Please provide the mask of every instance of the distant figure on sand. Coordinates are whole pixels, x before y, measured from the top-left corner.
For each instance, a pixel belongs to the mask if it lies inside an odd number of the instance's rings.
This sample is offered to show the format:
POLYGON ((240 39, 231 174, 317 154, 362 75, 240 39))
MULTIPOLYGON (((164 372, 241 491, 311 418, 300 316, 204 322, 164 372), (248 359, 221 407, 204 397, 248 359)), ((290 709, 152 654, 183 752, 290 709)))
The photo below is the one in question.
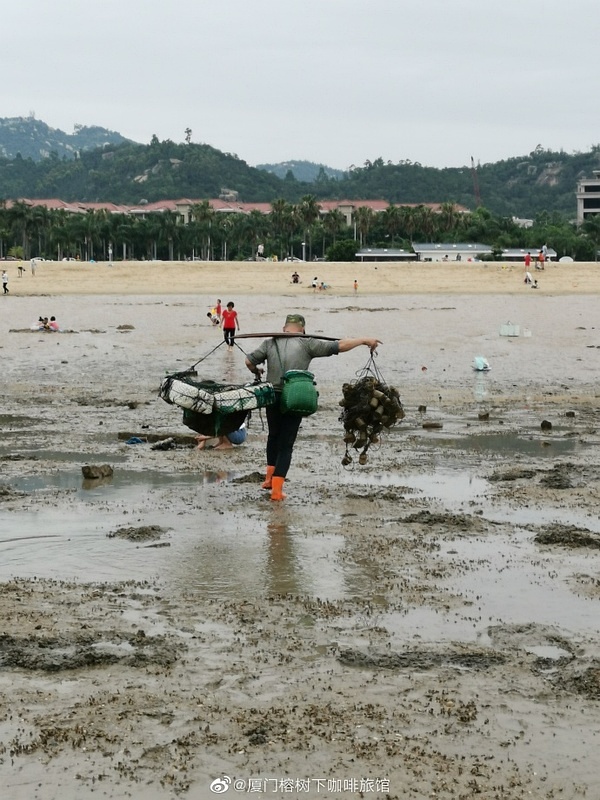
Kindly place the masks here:
POLYGON ((313 279, 312 283, 311 281, 311 286, 313 289, 313 291, 315 291, 319 288, 319 284, 318 277, 315 276, 313 279))
POLYGON ((358 289, 358 282, 355 278, 353 285, 354 294, 355 293, 357 293, 358 289))
POLYGON ((2 273, 2 280, 3 290, 4 294, 5 294, 9 293, 8 282, 8 275, 5 269, 2 273))
POLYGON ((207 316, 210 320, 213 325, 215 326, 219 326, 220 324, 220 318, 215 314, 213 309, 213 312, 207 312, 207 316))
POLYGON ((296 270, 292 275, 292 283, 295 284, 299 284, 300 282, 300 277, 296 270))
POLYGON ((50 320, 48 323, 47 329, 51 331, 57 332, 60 330, 59 325, 57 321, 55 316, 51 316, 50 320))
POLYGON ((35 277, 37 263, 35 258, 32 258, 30 264, 31 271, 32 277, 35 277))
POLYGON ((526 270, 524 282, 526 284, 532 284, 532 277, 530 272, 526 270))

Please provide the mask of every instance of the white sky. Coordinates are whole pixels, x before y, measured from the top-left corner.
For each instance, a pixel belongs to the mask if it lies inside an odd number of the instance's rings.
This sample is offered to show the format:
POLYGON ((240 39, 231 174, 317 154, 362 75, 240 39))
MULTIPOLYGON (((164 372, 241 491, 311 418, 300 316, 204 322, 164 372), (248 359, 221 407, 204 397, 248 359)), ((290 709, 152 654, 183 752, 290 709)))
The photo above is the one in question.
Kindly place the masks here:
POLYGON ((395 163, 405 159, 439 167, 491 162, 528 153, 537 146, 569 152, 583 151, 600 142, 600 104, 597 97, 600 72, 600 0, 173 0, 9 0, 2 9, 2 99, 0 117, 34 115, 53 127, 71 133, 75 123, 103 126, 144 144, 154 135, 181 143, 189 126, 193 140, 239 156, 250 164, 305 159, 342 169, 381 157, 395 163))

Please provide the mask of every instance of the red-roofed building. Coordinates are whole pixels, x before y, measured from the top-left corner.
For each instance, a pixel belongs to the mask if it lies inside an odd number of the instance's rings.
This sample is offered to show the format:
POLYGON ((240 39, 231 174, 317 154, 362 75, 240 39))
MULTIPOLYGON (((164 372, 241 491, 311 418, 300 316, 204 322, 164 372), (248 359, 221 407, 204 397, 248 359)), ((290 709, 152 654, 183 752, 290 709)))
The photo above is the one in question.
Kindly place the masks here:
MULTIPOLYGON (((33 207, 45 207, 51 210, 63 210, 69 213, 78 213, 83 214, 91 210, 95 211, 104 210, 110 213, 120 213, 143 217, 155 213, 173 212, 177 214, 184 225, 192 221, 192 208, 206 201, 216 213, 235 213, 248 214, 254 211, 267 215, 273 210, 270 202, 257 202, 253 203, 223 200, 219 198, 206 200, 183 198, 175 200, 165 200, 134 205, 126 205, 98 202, 75 202, 69 203, 56 198, 48 199, 28 199, 24 198, 19 201, 33 207)), ((439 214, 442 207, 442 203, 402 203, 390 204, 384 200, 323 200, 318 202, 321 217, 333 210, 338 210, 345 216, 347 226, 353 225, 355 212, 358 208, 366 207, 377 213, 383 212, 391 205, 399 207, 426 207, 439 214)), ((470 213, 466 207, 455 204, 454 208, 459 213, 470 213)), ((10 208, 14 201, 7 200, 6 207, 10 208)))

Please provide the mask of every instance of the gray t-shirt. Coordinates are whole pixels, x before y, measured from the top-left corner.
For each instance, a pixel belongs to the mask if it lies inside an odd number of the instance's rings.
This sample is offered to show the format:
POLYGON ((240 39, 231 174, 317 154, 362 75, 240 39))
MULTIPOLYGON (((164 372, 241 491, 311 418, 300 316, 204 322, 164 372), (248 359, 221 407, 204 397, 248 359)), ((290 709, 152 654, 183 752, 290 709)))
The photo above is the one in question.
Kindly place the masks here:
POLYGON ((328 341, 315 339, 308 337, 284 337, 275 339, 273 338, 263 341, 259 347, 246 356, 254 366, 267 362, 267 373, 266 380, 276 388, 281 388, 283 374, 289 370, 307 370, 313 358, 335 355, 339 354, 339 341, 328 341))

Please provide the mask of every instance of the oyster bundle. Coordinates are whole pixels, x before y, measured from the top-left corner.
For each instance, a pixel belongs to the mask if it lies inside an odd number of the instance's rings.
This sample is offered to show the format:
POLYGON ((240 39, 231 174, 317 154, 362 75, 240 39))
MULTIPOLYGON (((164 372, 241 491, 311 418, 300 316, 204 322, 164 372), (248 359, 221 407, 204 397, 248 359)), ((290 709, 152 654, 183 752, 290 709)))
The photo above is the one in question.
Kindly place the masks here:
POLYGON ((343 399, 338 402, 343 409, 340 418, 345 430, 344 441, 347 449, 341 463, 344 467, 352 463, 353 459, 350 453, 350 448, 360 452, 358 459, 359 464, 364 465, 368 460, 367 452, 370 446, 379 443, 382 431, 388 430, 405 416, 397 389, 384 383, 378 376, 367 375, 360 378, 355 383, 345 383, 342 388, 343 399))

